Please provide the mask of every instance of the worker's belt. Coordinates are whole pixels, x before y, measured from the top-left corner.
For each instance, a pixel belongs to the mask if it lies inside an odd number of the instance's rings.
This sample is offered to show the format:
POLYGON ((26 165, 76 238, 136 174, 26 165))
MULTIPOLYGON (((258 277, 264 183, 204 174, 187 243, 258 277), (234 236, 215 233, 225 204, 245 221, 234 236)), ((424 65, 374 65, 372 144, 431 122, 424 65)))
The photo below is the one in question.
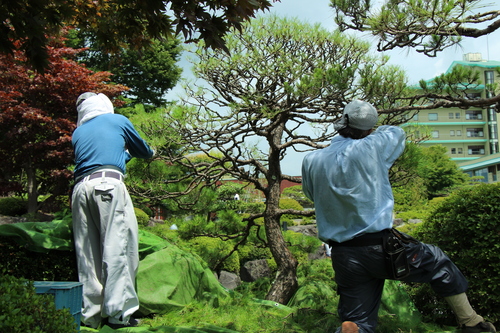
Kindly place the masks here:
POLYGON ((332 247, 344 246, 349 247, 356 247, 367 246, 382 245, 384 237, 390 232, 390 228, 376 233, 370 233, 359 236, 347 241, 341 243, 330 240, 328 241, 328 245, 332 247))
POLYGON ((98 178, 104 177, 108 177, 117 179, 121 181, 122 181, 124 177, 123 176, 121 173, 112 171, 100 171, 93 173, 90 175, 83 177, 77 181, 77 183, 81 181, 86 181, 98 178))

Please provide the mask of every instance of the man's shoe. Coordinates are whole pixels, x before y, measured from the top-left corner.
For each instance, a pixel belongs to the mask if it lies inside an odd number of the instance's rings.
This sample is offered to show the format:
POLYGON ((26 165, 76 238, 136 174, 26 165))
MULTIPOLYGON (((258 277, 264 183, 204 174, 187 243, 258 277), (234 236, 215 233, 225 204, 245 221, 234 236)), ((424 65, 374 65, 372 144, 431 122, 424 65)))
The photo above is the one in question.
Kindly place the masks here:
POLYGON ((346 321, 342 323, 341 329, 341 333, 358 333, 359 331, 358 327, 354 322, 348 321, 346 321))
POLYGON ((130 327, 135 327, 139 325, 140 325, 140 320, 134 318, 130 318, 128 323, 126 324, 116 324, 108 322, 107 325, 108 326, 113 329, 116 329, 130 327))
POLYGON ((473 327, 467 326, 462 326, 461 331, 463 333, 475 333, 490 332, 495 333, 496 331, 494 325, 488 322, 482 322, 473 327))

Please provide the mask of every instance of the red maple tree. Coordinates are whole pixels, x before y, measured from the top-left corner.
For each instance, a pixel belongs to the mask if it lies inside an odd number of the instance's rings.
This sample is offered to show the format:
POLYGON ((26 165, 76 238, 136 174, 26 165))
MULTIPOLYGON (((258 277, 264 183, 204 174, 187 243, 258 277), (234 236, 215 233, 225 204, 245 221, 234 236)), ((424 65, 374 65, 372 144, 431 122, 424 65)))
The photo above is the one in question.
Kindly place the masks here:
POLYGON ((72 174, 69 168, 73 163, 73 152, 71 144, 71 136, 76 124, 77 115, 75 104, 77 97, 85 91, 102 92, 112 99, 128 89, 124 86, 110 83, 111 72, 94 72, 72 60, 77 53, 82 51, 64 47, 64 39, 54 37, 48 47, 50 66, 44 73, 40 74, 28 67, 24 53, 19 50, 20 41, 13 42, 19 48, 11 55, 0 54, 0 158, 3 162, 0 166, 0 195, 4 195, 9 191, 22 189, 28 196, 28 213, 38 212, 38 193, 50 194, 54 197, 61 194, 67 194, 72 174))

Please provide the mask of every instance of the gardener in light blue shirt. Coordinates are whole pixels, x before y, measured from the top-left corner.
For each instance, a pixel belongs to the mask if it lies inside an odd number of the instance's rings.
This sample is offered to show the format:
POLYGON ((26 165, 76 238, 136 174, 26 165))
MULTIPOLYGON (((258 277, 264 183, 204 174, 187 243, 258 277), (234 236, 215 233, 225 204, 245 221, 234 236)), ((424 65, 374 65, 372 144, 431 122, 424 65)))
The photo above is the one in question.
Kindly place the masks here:
POLYGON ((397 126, 381 126, 374 130, 378 117, 377 110, 367 102, 355 100, 345 106, 341 120, 334 125, 339 134, 328 147, 308 154, 304 159, 302 167, 302 185, 304 193, 314 202, 319 239, 332 247, 331 256, 340 298, 338 312, 343 323, 336 332, 349 333, 375 333, 379 307, 385 279, 395 279, 410 282, 428 282, 437 294, 444 297, 456 315, 462 333, 496 332, 492 324, 484 321, 471 307, 466 296, 467 282, 462 273, 438 247, 420 242, 392 229, 394 200, 389 179, 389 170, 397 158, 403 153, 405 145, 405 132, 397 126), (390 255, 396 247, 398 255, 390 255))

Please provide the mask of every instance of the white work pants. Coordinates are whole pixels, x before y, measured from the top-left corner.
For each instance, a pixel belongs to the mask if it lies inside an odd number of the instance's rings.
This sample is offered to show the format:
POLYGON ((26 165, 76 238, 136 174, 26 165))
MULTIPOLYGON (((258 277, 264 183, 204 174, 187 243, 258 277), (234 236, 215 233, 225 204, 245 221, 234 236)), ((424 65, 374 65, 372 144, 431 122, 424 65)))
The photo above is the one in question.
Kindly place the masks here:
POLYGON ((72 208, 74 239, 78 265, 79 278, 83 286, 83 299, 82 322, 88 326, 97 328, 103 318, 107 318, 112 323, 128 323, 130 316, 139 309, 138 297, 135 288, 135 279, 138 267, 138 228, 133 205, 124 183, 119 180, 108 177, 101 177, 93 180, 85 180, 76 184, 72 197, 72 208))

